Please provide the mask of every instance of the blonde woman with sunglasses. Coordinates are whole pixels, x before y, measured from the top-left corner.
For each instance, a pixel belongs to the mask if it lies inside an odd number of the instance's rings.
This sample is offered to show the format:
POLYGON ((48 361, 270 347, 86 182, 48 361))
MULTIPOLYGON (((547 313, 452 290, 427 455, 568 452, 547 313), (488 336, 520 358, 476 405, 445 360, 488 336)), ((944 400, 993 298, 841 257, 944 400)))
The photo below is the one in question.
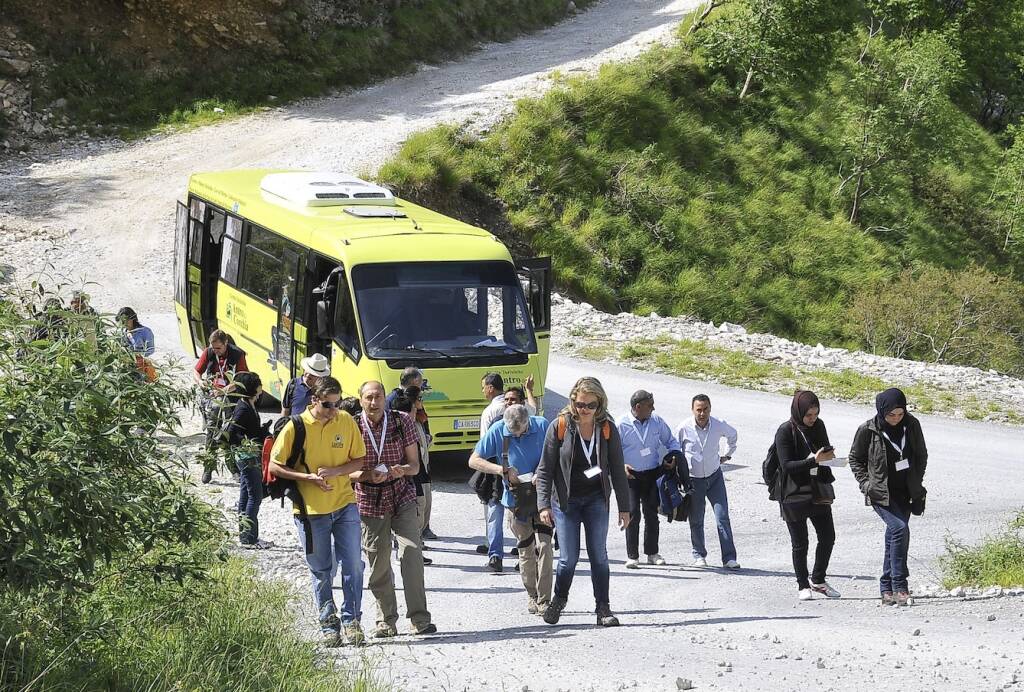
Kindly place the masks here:
POLYGON ((630 522, 628 485, 619 433, 607 410, 608 399, 601 384, 596 378, 584 377, 578 380, 570 392, 568 404, 547 431, 543 454, 537 470, 538 504, 541 522, 556 528, 560 544, 553 598, 542 616, 547 624, 556 624, 566 603, 580 553, 580 527, 584 527, 596 606, 597 624, 606 627, 620 625, 609 605, 609 566, 607 548, 610 497, 614 488, 620 530, 625 528, 630 522))

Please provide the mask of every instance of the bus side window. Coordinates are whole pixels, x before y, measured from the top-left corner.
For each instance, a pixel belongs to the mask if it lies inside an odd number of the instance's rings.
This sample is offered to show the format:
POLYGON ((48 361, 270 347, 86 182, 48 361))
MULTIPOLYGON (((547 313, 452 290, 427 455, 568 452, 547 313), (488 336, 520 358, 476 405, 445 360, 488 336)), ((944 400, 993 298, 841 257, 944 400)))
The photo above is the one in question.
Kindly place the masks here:
POLYGON ((339 344, 343 346, 345 351, 353 361, 358 362, 361 356, 353 304, 350 289, 344 273, 338 273, 338 290, 335 302, 334 325, 334 335, 339 344))
POLYGON ((224 236, 221 271, 221 279, 231 285, 236 285, 238 278, 238 272, 241 249, 242 231, 242 219, 229 215, 226 220, 226 228, 224 236))

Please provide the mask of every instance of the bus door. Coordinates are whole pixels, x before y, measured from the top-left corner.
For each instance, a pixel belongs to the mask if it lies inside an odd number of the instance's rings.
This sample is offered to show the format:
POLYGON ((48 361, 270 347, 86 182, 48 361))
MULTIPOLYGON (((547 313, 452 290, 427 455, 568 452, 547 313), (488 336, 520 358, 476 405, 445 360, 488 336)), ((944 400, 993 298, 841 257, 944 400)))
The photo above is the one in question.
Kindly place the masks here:
POLYGON ((550 257, 542 257, 522 260, 517 261, 517 270, 530 312, 535 332, 538 339, 549 339, 551 326, 551 296, 553 285, 552 263, 550 257))
MULTIPOLYGON (((188 207, 178 201, 176 215, 175 260, 175 300, 183 307, 187 322, 187 332, 197 353, 205 348, 209 334, 217 328, 216 315, 216 290, 221 260, 221 240, 224 234, 226 218, 223 212, 212 209, 204 202, 193 196, 188 207)), ((179 325, 179 329, 185 334, 186 325, 179 325)))
POLYGON ((277 328, 275 334, 274 355, 278 368, 284 368, 284 373, 278 371, 283 383, 292 378, 295 372, 295 323, 294 319, 300 280, 304 267, 300 263, 302 258, 295 252, 286 249, 283 254, 283 284, 281 288, 281 298, 278 305, 277 328))

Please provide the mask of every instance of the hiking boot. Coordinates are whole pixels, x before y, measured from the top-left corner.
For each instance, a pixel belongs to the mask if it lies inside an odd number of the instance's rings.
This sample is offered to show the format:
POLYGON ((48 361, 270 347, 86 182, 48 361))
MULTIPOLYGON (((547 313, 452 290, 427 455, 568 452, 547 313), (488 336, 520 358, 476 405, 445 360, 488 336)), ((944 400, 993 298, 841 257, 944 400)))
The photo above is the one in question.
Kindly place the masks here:
POLYGON ((365 636, 358 622, 353 622, 343 626, 343 632, 345 641, 348 645, 355 646, 361 646, 365 644, 365 636))
POLYGON ((334 648, 341 645, 341 639, 338 631, 332 630, 324 630, 321 634, 321 642, 324 647, 329 648, 334 648))
POLYGON ((899 591, 901 592, 896 592, 894 596, 896 605, 901 607, 904 606, 912 606, 914 602, 909 592, 903 591, 899 591))
POLYGON ((647 555, 647 564, 652 565, 663 566, 667 564, 665 559, 661 555, 656 553, 657 554, 647 555))
POLYGON ((527 607, 528 613, 535 615, 539 613, 540 609, 538 605, 537 600, 533 597, 528 597, 528 605, 527 607))
POLYGON ((896 601, 894 595, 892 591, 886 591, 881 593, 881 601, 882 605, 889 606, 895 605, 896 601))
POLYGON ((635 558, 628 558, 625 562, 625 567, 628 569, 639 569, 639 560, 635 558))
POLYGON ((489 558, 487 565, 492 572, 497 573, 501 573, 503 570, 502 557, 495 555, 489 558))
POLYGON ((558 623, 562 612, 566 604, 566 600, 560 598, 556 596, 547 606, 543 614, 543 620, 548 624, 553 625, 558 623))
POLYGON ((619 621, 610 609, 609 604, 601 604, 596 607, 597 625, 605 627, 616 627, 620 625, 619 621))
POLYGON ((486 545, 477 545, 475 549, 478 554, 488 554, 489 550, 488 546, 486 545))
POLYGON ((841 597, 841 594, 825 581, 819 584, 812 583, 810 589, 817 593, 825 596, 830 599, 837 599, 841 597))
POLYGON ((201 480, 202 484, 209 484, 212 480, 212 469, 204 469, 202 473, 201 480))
POLYGON ((395 637, 398 633, 395 626, 383 622, 377 624, 371 636, 376 639, 382 639, 395 637))
POLYGON ((415 635, 428 635, 437 633, 437 627, 433 623, 429 623, 423 627, 415 630, 415 635))
POLYGON ((429 526, 426 526, 422 532, 422 538, 426 540, 438 540, 438 536, 431 530, 429 526))

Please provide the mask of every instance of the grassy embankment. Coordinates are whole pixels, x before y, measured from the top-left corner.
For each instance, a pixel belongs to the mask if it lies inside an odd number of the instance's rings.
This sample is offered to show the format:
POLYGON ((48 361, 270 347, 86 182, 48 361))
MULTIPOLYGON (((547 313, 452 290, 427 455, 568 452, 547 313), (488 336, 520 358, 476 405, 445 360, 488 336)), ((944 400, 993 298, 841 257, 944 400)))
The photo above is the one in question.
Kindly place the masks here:
MULTIPOLYGON (((442 60, 462 54, 484 41, 508 40, 518 34, 553 24, 566 17, 566 0, 485 1, 471 0, 455 3, 440 0, 395 4, 394 10, 371 10, 388 18, 381 25, 358 29, 327 24, 318 28, 314 37, 305 25, 307 19, 296 11, 278 12, 266 18, 282 48, 278 51, 219 42, 200 51, 182 27, 158 27, 159 32, 170 31, 174 42, 169 65, 157 70, 136 55, 116 56, 103 48, 123 41, 123 24, 91 26, 80 31, 66 26, 59 35, 29 27, 28 32, 36 46, 53 59, 55 66, 44 89, 52 98, 65 97, 67 112, 81 123, 121 126, 123 135, 143 135, 152 128, 202 125, 303 97, 320 95, 340 87, 356 87, 411 70, 417 62, 442 60)), ((584 8, 593 0, 577 0, 577 6, 584 8)))
POLYGON ((947 553, 941 560, 944 585, 948 588, 959 586, 987 587, 991 586, 1016 587, 1024 585, 1024 510, 1020 510, 1003 532, 986 539, 976 546, 968 546, 951 539, 947 540, 947 553))
MULTIPOLYGON (((710 67, 688 43, 653 50, 633 63, 603 67, 598 77, 570 79, 543 97, 520 102, 513 116, 480 139, 454 127, 440 127, 415 135, 377 177, 407 197, 475 219, 498 208, 504 213, 492 227, 509 243, 553 257, 560 289, 606 310, 695 315, 705 320, 726 321, 805 342, 885 351, 885 343, 869 343, 878 333, 876 321, 927 314, 941 301, 966 296, 989 307, 1017 306, 1022 243, 1006 245, 990 204, 1003 150, 1000 140, 959 109, 951 97, 940 102, 944 137, 927 142, 929 160, 909 170, 896 166, 875 168, 872 193, 863 198, 857 220, 851 224, 849 190, 838 187, 849 158, 851 118, 859 88, 855 73, 861 37, 854 33, 843 39, 838 62, 814 82, 779 83, 754 96, 739 100, 734 76, 710 67), (929 271, 928 295, 899 287, 893 290, 907 301, 865 316, 865 308, 907 271, 929 271)), ((954 336, 977 338, 973 353, 942 356, 947 360, 1018 373, 1022 368, 1019 328, 1008 326, 970 334, 970 325, 954 336)), ((905 357, 933 359, 927 340, 917 338, 905 357)), ((910 330, 932 328, 941 343, 951 325, 911 325, 910 330)))

